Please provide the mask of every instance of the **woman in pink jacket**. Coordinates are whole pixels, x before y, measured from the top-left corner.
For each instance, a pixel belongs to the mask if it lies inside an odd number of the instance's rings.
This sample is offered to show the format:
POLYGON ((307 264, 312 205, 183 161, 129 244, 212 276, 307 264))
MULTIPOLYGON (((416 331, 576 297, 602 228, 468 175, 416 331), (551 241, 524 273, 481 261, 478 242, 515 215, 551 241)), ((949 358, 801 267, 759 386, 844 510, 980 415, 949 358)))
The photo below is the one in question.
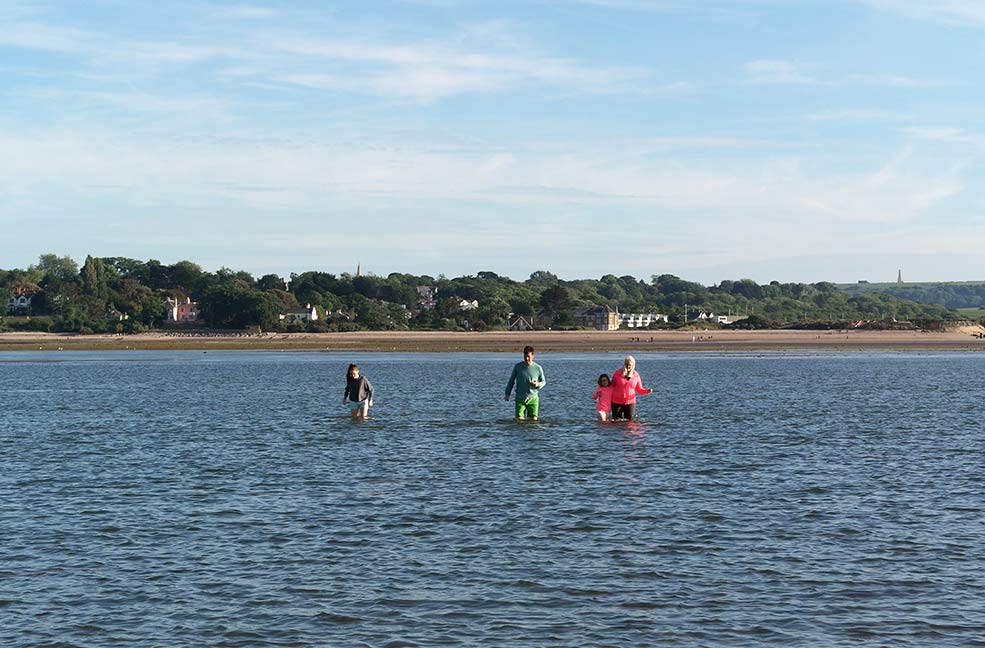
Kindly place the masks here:
POLYGON ((612 420, 622 419, 631 420, 635 418, 636 398, 637 394, 643 395, 652 393, 652 389, 644 387, 639 373, 635 371, 635 359, 631 356, 626 356, 624 363, 624 368, 616 371, 612 378, 612 420))

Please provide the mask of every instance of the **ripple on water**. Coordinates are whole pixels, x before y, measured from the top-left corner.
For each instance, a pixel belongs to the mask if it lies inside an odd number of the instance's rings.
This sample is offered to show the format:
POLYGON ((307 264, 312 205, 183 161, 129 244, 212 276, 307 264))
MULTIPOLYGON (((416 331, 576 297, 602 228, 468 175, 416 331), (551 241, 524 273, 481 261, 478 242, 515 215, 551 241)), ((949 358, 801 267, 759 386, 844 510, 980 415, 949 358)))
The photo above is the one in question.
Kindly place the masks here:
POLYGON ((501 394, 512 355, 373 355, 358 360, 379 391, 373 420, 354 424, 338 406, 340 378, 349 359, 332 354, 164 353, 133 355, 92 354, 85 362, 0 362, 0 385, 11 385, 0 420, 0 529, 0 600, 5 636, 13 645, 251 646, 621 645, 982 645, 985 547, 981 526, 984 455, 977 420, 985 359, 969 356, 892 354, 738 357, 641 355, 638 365, 657 394, 640 399, 641 422, 601 425, 592 419, 591 378, 618 365, 618 357, 541 355, 549 380, 538 425, 516 425, 501 394))

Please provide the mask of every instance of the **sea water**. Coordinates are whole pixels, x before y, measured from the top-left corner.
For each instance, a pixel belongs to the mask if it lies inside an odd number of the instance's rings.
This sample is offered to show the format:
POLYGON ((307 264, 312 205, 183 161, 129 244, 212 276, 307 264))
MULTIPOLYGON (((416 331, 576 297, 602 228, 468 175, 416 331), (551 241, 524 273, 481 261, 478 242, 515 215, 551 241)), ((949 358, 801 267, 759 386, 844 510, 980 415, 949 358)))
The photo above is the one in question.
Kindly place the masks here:
POLYGON ((637 354, 638 368, 653 395, 639 397, 638 422, 599 424, 590 398, 598 376, 621 367, 621 355, 538 354, 549 381, 541 393, 541 422, 516 424, 503 390, 518 354, 361 354, 262 352, 0 353, 0 646, 730 646, 985 645, 985 439, 982 435, 985 355, 896 353, 704 355, 637 354), (355 360, 377 389, 371 420, 352 422, 341 402, 347 364, 355 360))

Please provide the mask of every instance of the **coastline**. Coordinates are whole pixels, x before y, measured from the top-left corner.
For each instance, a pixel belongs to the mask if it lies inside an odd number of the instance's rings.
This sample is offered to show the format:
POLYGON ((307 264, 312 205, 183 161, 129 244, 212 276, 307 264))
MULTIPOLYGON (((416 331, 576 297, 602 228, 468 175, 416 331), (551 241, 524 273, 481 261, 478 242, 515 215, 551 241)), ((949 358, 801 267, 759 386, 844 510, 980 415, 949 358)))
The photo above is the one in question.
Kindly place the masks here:
POLYGON ((532 345, 540 352, 613 352, 617 351, 658 352, 849 351, 985 351, 985 340, 973 335, 985 331, 984 327, 974 326, 946 332, 900 331, 801 331, 781 330, 652 331, 646 330, 588 331, 468 332, 379 331, 336 333, 192 334, 188 333, 153 332, 128 335, 89 335, 24 332, 0 333, 0 351, 205 350, 284 350, 378 352, 518 352, 526 344, 532 345))

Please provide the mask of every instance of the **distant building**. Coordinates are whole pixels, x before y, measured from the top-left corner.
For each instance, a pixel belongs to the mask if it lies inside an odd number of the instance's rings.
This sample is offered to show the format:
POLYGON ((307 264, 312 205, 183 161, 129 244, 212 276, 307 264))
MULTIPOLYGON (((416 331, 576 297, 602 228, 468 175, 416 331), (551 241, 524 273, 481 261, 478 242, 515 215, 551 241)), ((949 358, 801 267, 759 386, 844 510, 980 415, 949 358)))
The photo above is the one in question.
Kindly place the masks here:
POLYGON ((730 317, 723 315, 717 315, 710 311, 698 311, 693 314, 688 313, 688 321, 707 322, 712 322, 720 324, 727 324, 731 323, 730 317))
POLYGON ((471 300, 461 299, 459 302, 459 311, 468 311, 478 309, 479 305, 478 300, 471 300))
POLYGON ((30 312, 32 300, 36 292, 21 288, 16 288, 13 295, 8 302, 8 311, 15 314, 22 314, 30 312))
POLYGON ((577 325, 583 327, 606 331, 618 329, 620 324, 620 316, 618 312, 607 305, 579 310, 575 314, 575 320, 577 325))
POLYGON ((423 310, 429 310, 435 308, 437 301, 437 289, 433 286, 417 286, 416 288, 418 295, 418 307, 423 310))
POLYGON ((507 329, 515 331, 527 331, 533 329, 533 325, 530 319, 521 315, 515 315, 511 313, 508 319, 508 324, 507 329))
POLYGON ((351 320, 351 316, 340 309, 336 309, 335 311, 326 311, 323 319, 330 320, 342 320, 347 321, 351 320))
POLYGON ((657 323, 661 322, 665 323, 669 321, 668 315, 656 313, 628 313, 619 315, 620 325, 629 328, 645 328, 657 323))
POLYGON ((279 315, 279 319, 289 324, 300 324, 314 322, 319 319, 317 308, 309 303, 305 307, 301 308, 288 309, 283 313, 279 315))
POLYGON ((177 297, 173 299, 167 299, 165 303, 166 309, 166 322, 181 324, 188 324, 200 322, 200 314, 198 304, 187 297, 182 301, 177 297))

